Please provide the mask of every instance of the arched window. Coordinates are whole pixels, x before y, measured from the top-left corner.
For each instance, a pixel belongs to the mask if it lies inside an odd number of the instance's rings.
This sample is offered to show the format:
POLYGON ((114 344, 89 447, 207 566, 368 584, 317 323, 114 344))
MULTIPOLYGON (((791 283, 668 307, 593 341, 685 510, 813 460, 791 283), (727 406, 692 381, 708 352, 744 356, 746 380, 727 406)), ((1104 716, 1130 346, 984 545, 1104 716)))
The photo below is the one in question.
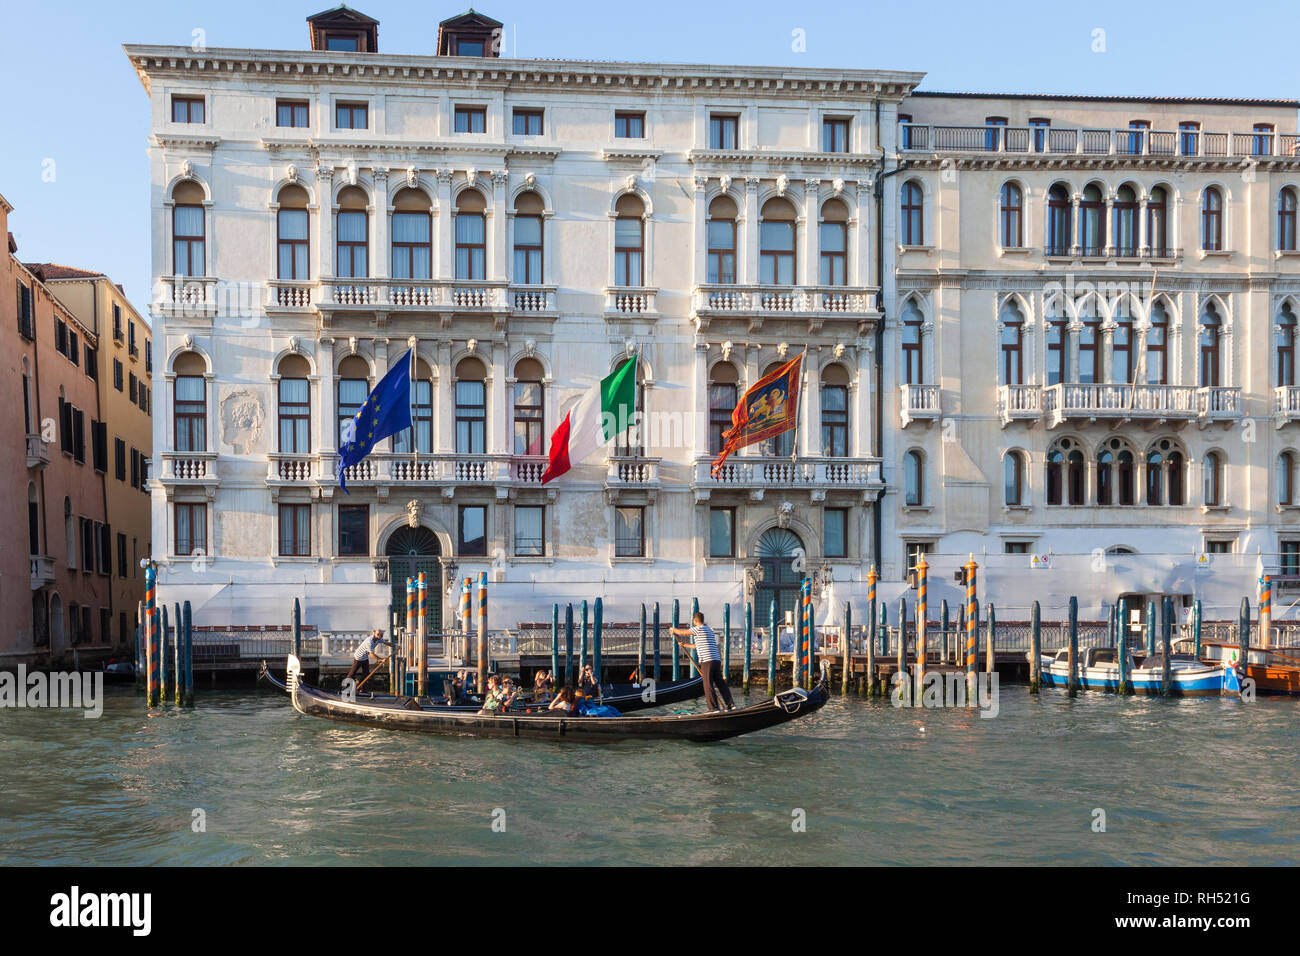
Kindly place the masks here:
POLYGON ((842 286, 847 284, 848 244, 848 210, 844 202, 838 199, 827 200, 822 207, 822 218, 819 237, 820 254, 819 283, 825 286, 842 286))
POLYGON ((460 280, 482 280, 486 278, 486 220, 485 216, 486 202, 482 193, 474 189, 465 189, 457 196, 455 222, 455 266, 456 278, 460 280))
POLYGON ((760 259, 759 264, 760 282, 764 284, 793 285, 795 281, 796 242, 795 227, 796 214, 793 204, 786 199, 777 198, 766 201, 762 209, 760 227, 760 259))
POLYGON ((903 306, 901 323, 902 373, 903 382, 907 384, 922 384, 924 380, 924 368, 922 348, 922 333, 923 317, 914 299, 909 299, 903 306))
POLYGON ((1220 385, 1221 350, 1220 345, 1221 341, 1222 323, 1215 303, 1211 301, 1206 303, 1199 320, 1199 385, 1203 387, 1216 387, 1220 385))
POLYGON ((725 361, 716 364, 711 368, 708 392, 709 418, 708 429, 708 441, 710 453, 715 455, 720 452, 723 446, 723 436, 731 428, 731 416, 738 402, 738 371, 732 363, 725 361))
POLYGON ((1046 328, 1047 332, 1046 341, 1046 377, 1048 386, 1059 384, 1065 381, 1067 372, 1066 349, 1068 318, 1057 308, 1052 306, 1047 317, 1046 328))
POLYGON ((205 212, 203 204, 205 197, 203 189, 197 182, 188 180, 177 184, 172 193, 173 259, 175 276, 205 277, 205 212))
POLYGON ((1147 228, 1147 241, 1152 257, 1166 257, 1171 254, 1167 239, 1168 206, 1167 192, 1164 187, 1157 186, 1152 189, 1146 206, 1147 228))
POLYGON ((1289 451, 1283 451, 1277 458, 1277 486, 1278 504, 1282 506, 1290 506, 1295 504, 1295 455, 1289 451))
POLYGON ((905 502, 906 506, 921 506, 924 499, 924 472, 922 455, 919 451, 913 450, 906 453, 904 463, 905 502))
POLYGON ((1295 342, 1297 319, 1290 302, 1284 302, 1279 312, 1276 342, 1276 364, 1277 386, 1288 387, 1295 385, 1295 342))
POLYGON ((632 194, 625 194, 619 198, 616 204, 615 233, 615 285, 627 287, 644 286, 644 258, 645 246, 644 220, 645 208, 641 198, 632 194))
POLYGON ((411 384, 412 394, 412 429, 404 429, 393 436, 393 452, 409 454, 413 451, 430 454, 433 450, 432 434, 433 430, 433 380, 431 368, 425 360, 417 358, 415 362, 414 377, 411 384), (413 429, 415 438, 415 449, 411 446, 413 429))
POLYGON ((1101 347, 1101 320, 1096 307, 1096 298, 1090 298, 1080 312, 1084 319, 1078 334, 1077 351, 1077 372, 1076 381, 1080 383, 1092 384, 1100 382, 1102 352, 1101 347))
POLYGON ((174 435, 174 450, 186 452, 206 452, 206 365, 201 356, 193 352, 187 352, 177 356, 173 366, 175 378, 174 435))
POLYGON ((1003 185, 1000 194, 1000 243, 1005 248, 1017 248, 1023 246, 1023 193, 1019 185, 1009 181, 1003 185))
POLYGON ((1080 205, 1080 241, 1083 255, 1095 257, 1104 255, 1106 242, 1105 229, 1105 202, 1100 188, 1095 184, 1089 184, 1084 190, 1080 205))
POLYGON ((903 246, 924 246, 923 203, 923 190, 919 182, 912 180, 903 185, 901 193, 901 214, 900 229, 903 246))
POLYGON ((543 228, 544 214, 544 205, 539 195, 531 190, 520 194, 515 203, 513 281, 518 284, 543 284, 544 242, 543 228))
POLYGON ((1072 205, 1069 190, 1064 184, 1059 183, 1052 186, 1048 193, 1047 240, 1047 254, 1054 256, 1065 256, 1070 254, 1072 239, 1072 205))
POLYGON ((427 279, 431 277, 432 241, 431 201, 423 191, 407 187, 398 192, 394 199, 394 210, 392 218, 392 277, 399 279, 427 279))
POLYGON ((515 366, 515 381, 513 389, 513 432, 514 454, 522 456, 545 456, 544 415, 544 370, 540 361, 534 358, 523 358, 515 366))
POLYGON ((301 185, 291 184, 281 189, 277 198, 278 207, 277 218, 277 277, 284 280, 305 280, 309 278, 309 262, 308 243, 309 227, 308 194, 301 185))
POLYGON ((1217 187, 1210 187, 1205 190, 1202 200, 1202 227, 1201 231, 1202 247, 1203 251, 1221 251, 1223 247, 1223 204, 1222 195, 1217 187))
POLYGON ((1114 327, 1111 339, 1110 381, 1114 384, 1127 384, 1133 382, 1134 364, 1134 321, 1130 302, 1126 297, 1116 302, 1113 317, 1114 327))
POLYGON ((341 446, 346 441, 343 435, 343 428, 346 423, 353 420, 365 402, 370 391, 369 368, 365 360, 359 356, 353 355, 346 358, 339 365, 337 384, 337 399, 338 441, 341 446))
POLYGON ((279 452, 287 454, 310 454, 310 421, 311 409, 309 376, 311 367, 302 355, 286 355, 280 362, 277 371, 279 376, 278 393, 279 452))
POLYGON ((338 200, 336 251, 336 269, 338 277, 353 278, 368 278, 368 197, 361 188, 353 186, 345 188, 339 195, 338 200))
POLYGON ((1061 438, 1049 450, 1047 456, 1046 481, 1046 496, 1048 505, 1080 505, 1084 504, 1085 478, 1085 465, 1083 453, 1076 441, 1070 438, 1061 438))
POLYGON ((1120 438, 1111 438, 1104 442, 1097 454, 1097 504, 1103 506, 1115 504, 1129 506, 1136 503, 1135 486, 1135 457, 1131 449, 1120 438))
POLYGON ((1004 503, 1009 506, 1020 506, 1024 504, 1024 481, 1025 471, 1024 456, 1022 452, 1013 450, 1007 452, 1004 458, 1004 503))
POLYGON ((1203 465, 1203 497, 1205 506, 1216 507, 1221 505, 1223 492, 1223 465, 1220 453, 1212 451, 1206 454, 1203 465))
POLYGON ((1163 385, 1168 384, 1168 364, 1167 360, 1169 323, 1168 311, 1164 303, 1158 300, 1152 305, 1149 326, 1146 335, 1146 384, 1154 384, 1163 385))
POLYGON ((848 455, 849 416, 848 395, 849 377, 845 367, 835 362, 823 369, 821 377, 821 454, 828 457, 844 457, 848 455))
POLYGON ((1022 339, 1024 320, 1020 307, 1014 299, 1009 299, 1004 302, 1000 314, 1000 322, 1002 326, 1000 337, 1002 385, 1023 385, 1023 358, 1022 339))
POLYGON ((1285 187, 1279 192, 1278 207, 1278 249, 1285 251, 1297 251, 1296 231, 1297 198, 1295 189, 1291 187, 1285 187))
POLYGON ((456 365, 455 407, 456 450, 458 454, 484 454, 486 449, 486 370, 482 361, 474 357, 465 357, 456 365))
POLYGON ((729 196, 718 196, 710 203, 707 230, 707 282, 718 284, 733 284, 737 281, 736 272, 736 229, 737 207, 735 201, 729 196))
POLYGON ((1136 226, 1137 214, 1137 203, 1136 194, 1132 186, 1125 184, 1118 189, 1112 208, 1113 228, 1113 243, 1117 257, 1134 257, 1138 255, 1136 226))

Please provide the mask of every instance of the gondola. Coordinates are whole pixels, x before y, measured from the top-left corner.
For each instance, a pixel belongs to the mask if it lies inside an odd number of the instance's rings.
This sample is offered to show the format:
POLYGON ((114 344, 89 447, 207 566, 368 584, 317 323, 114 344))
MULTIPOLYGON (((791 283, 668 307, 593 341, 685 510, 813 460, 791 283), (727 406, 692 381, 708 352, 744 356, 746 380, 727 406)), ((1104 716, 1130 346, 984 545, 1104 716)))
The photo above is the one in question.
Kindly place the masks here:
MULTIPOLYGON (((702 677, 697 677, 685 680, 658 683, 652 695, 643 686, 624 683, 603 685, 599 702, 612 707, 625 714, 694 700, 703 695, 702 677)), ((451 705, 443 695, 424 699, 443 712, 478 713, 479 704, 451 705)), ((395 699, 393 694, 363 690, 357 699, 367 702, 390 702, 395 699)), ((267 662, 263 661, 259 677, 288 693, 288 685, 270 673, 267 662)), ((530 705, 526 702, 520 702, 511 707, 511 713, 526 714, 530 705)))
POLYGON ((824 705, 829 697, 829 671, 824 662, 820 681, 810 692, 796 687, 760 703, 732 711, 635 717, 553 716, 546 714, 509 714, 494 716, 464 713, 402 697, 349 700, 302 683, 300 662, 291 654, 286 671, 293 708, 301 714, 386 729, 478 737, 520 737, 594 743, 639 739, 708 742, 731 738, 786 723, 811 714, 824 705))

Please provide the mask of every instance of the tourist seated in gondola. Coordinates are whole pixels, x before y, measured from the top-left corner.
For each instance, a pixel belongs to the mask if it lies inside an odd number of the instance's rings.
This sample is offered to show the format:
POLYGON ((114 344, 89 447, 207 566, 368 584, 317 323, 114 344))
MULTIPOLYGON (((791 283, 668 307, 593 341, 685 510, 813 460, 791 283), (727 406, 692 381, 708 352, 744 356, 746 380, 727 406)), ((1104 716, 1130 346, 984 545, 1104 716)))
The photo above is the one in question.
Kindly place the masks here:
POLYGON ((459 670, 451 682, 449 702, 454 705, 461 705, 470 703, 469 697, 466 688, 466 670, 459 670))
POLYGON ((556 695, 546 710, 551 711, 561 711, 565 714, 575 715, 577 711, 577 699, 574 689, 571 685, 565 685, 556 695))
POLYGON ((486 692, 483 697, 480 715, 497 715, 501 709, 501 703, 504 697, 504 693, 501 687, 501 679, 498 674, 488 676, 486 692))
POLYGON ((580 676, 579 687, 579 691, 586 696, 593 697, 600 697, 600 688, 594 677, 594 672, 591 665, 584 665, 580 676))
POLYGON ((554 688, 553 678, 549 671, 543 670, 537 672, 534 679, 534 701, 541 702, 548 699, 552 696, 554 688))

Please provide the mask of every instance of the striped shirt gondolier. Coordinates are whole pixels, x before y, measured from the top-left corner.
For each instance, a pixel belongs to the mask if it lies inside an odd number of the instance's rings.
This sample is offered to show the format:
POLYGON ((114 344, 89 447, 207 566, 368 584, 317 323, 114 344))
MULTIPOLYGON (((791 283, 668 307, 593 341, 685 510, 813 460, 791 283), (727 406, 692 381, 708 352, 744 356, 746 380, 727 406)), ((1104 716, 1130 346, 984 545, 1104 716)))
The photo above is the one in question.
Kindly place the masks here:
POLYGON ((698 624, 691 627, 692 639, 701 665, 712 661, 719 661, 720 657, 715 635, 711 628, 706 624, 698 624))
POLYGON ((373 652, 376 639, 372 634, 362 642, 358 646, 353 655, 353 661, 366 661, 373 652))

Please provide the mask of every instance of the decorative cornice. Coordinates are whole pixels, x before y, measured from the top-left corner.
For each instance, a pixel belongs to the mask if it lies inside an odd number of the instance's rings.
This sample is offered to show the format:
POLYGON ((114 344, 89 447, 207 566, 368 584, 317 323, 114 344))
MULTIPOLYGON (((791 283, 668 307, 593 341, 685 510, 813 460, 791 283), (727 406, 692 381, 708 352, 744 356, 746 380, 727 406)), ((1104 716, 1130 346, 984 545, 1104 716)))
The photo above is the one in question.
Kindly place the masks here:
POLYGON ((155 133, 152 137, 153 144, 164 149, 185 148, 214 149, 222 143, 219 137, 182 136, 163 133, 155 133))

